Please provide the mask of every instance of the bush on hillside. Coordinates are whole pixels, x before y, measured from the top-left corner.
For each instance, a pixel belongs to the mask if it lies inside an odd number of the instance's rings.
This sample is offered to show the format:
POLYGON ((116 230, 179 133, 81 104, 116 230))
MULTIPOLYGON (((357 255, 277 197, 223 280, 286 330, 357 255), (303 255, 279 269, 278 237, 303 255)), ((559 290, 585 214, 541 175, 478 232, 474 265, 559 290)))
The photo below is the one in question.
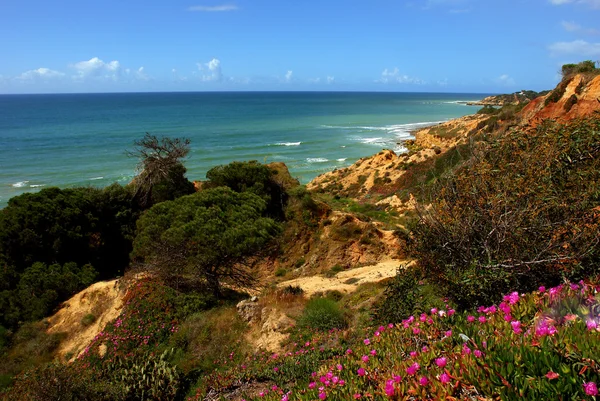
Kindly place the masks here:
POLYGON ((249 192, 261 197, 267 204, 266 212, 268 216, 280 219, 283 218, 284 210, 287 200, 287 194, 282 185, 275 181, 274 176, 274 171, 256 161, 250 161, 248 162, 233 162, 227 165, 222 165, 214 167, 207 172, 206 176, 209 181, 203 186, 206 188, 227 187, 238 193, 249 192))
POLYGON ((7 207, 0 211, 0 323, 11 329, 16 329, 18 322, 42 318, 61 302, 96 279, 108 279, 123 273, 129 261, 135 224, 140 209, 129 189, 116 184, 103 189, 83 188, 63 189, 49 188, 33 194, 24 194, 10 199, 7 207))
POLYGON ((561 69, 561 72, 564 78, 565 77, 576 74, 581 73, 600 72, 596 66, 596 62, 590 60, 586 60, 575 64, 564 64, 561 69))
POLYGON ((79 291, 92 284, 97 276, 97 271, 90 265, 78 266, 74 263, 67 263, 63 265, 55 264, 48 266, 38 261, 28 268, 21 274, 16 288, 0 292, 0 322, 4 323, 9 327, 17 327, 19 322, 39 320, 51 314, 57 305, 79 291))
POLYGON ((420 290, 422 275, 417 269, 405 266, 398 268, 396 274, 387 284, 384 293, 375 306, 374 316, 376 321, 383 324, 400 322, 404 319, 413 314, 423 311, 425 307, 420 296, 420 290))
POLYGON ((328 298, 319 297, 313 299, 308 302, 301 317, 298 319, 297 326, 300 330, 314 330, 325 331, 333 329, 341 329, 346 327, 347 323, 343 313, 337 303, 333 300, 328 298))
POLYGON ((438 185, 431 195, 431 208, 420 208, 420 220, 413 228, 412 250, 431 281, 439 286, 447 296, 453 299, 462 307, 499 301, 499 294, 511 290, 528 291, 542 284, 554 284, 566 277, 584 276, 598 269, 598 250, 600 217, 600 118, 592 118, 563 126, 548 123, 537 128, 535 132, 516 131, 488 143, 476 150, 468 163, 438 185))
POLYGON ((223 280, 245 288, 254 284, 254 279, 248 268, 248 257, 260 251, 280 230, 280 225, 270 218, 263 217, 266 209, 266 202, 258 196, 250 192, 237 193, 226 187, 221 187, 206 190, 170 201, 157 204, 143 214, 138 221, 138 234, 134 242, 134 249, 132 256, 146 268, 158 273, 171 282, 185 276, 197 277, 214 293, 215 297, 220 297, 223 280))

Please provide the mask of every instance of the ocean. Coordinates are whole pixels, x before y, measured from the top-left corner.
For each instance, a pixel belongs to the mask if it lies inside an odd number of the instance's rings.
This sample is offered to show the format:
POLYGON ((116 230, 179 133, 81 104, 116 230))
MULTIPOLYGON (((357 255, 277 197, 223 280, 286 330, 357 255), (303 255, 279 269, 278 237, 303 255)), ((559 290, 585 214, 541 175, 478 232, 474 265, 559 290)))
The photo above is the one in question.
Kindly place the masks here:
POLYGON ((0 95, 0 208, 5 207, 10 197, 48 187, 105 186, 115 182, 126 184, 134 177, 137 161, 126 155, 126 150, 132 148, 134 140, 142 138, 145 133, 191 138, 191 151, 185 162, 190 180, 203 179, 210 168, 233 161, 254 160, 267 163, 277 161, 285 162, 294 176, 304 183, 324 172, 350 165, 358 159, 375 153, 387 147, 402 152, 401 140, 410 139, 410 131, 420 127, 474 113, 477 107, 463 105, 461 101, 479 100, 488 94, 320 92, 199 92, 174 93, 62 94, 44 95, 0 95))

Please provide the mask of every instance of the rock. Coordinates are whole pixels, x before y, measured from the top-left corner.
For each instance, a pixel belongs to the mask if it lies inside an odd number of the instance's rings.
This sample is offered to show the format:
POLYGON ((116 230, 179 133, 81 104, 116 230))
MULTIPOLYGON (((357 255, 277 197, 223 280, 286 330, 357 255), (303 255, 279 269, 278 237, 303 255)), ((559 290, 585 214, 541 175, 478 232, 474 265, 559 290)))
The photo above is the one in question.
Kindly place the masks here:
POLYGON ((440 147, 439 146, 435 146, 433 149, 436 155, 441 153, 442 151, 440 147))
POLYGON ((261 317, 261 306, 257 303, 258 297, 252 297, 251 299, 247 300, 240 301, 236 306, 238 313, 242 319, 249 323, 255 321, 260 321, 261 317), (254 300, 252 299, 257 298, 254 300))

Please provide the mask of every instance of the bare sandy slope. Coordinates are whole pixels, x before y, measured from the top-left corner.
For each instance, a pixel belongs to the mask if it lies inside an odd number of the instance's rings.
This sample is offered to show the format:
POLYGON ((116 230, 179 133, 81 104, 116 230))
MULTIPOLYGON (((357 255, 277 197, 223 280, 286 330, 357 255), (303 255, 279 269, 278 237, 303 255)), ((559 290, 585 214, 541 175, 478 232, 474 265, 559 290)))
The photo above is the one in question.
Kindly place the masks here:
POLYGON ((329 278, 321 276, 308 276, 282 282, 278 285, 279 287, 294 286, 298 286, 302 288, 307 296, 309 296, 317 292, 321 292, 335 290, 346 293, 352 292, 361 284, 372 282, 378 282, 395 275, 398 267, 410 262, 406 260, 388 260, 373 265, 356 268, 340 272, 336 276, 329 278))
POLYGON ((75 295, 63 304, 62 308, 55 314, 48 319, 50 324, 48 333, 61 332, 67 333, 67 338, 61 342, 58 352, 59 358, 71 360, 81 353, 97 334, 102 331, 107 323, 117 318, 122 308, 127 286, 122 284, 118 279, 96 283, 75 295), (96 320, 92 323, 86 326, 82 322, 83 317, 89 314, 93 315, 96 320))

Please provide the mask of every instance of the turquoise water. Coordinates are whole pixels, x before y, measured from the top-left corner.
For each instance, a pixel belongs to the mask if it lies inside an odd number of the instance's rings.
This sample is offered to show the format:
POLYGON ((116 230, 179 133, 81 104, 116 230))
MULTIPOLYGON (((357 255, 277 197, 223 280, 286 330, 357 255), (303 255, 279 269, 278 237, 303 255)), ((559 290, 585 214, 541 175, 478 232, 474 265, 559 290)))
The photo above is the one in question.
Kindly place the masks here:
POLYGON ((202 179, 211 167, 236 160, 283 161, 288 165, 292 174, 304 183, 321 173, 349 165, 359 158, 373 154, 384 148, 403 150, 399 142, 410 137, 410 131, 421 126, 473 113, 477 109, 456 102, 484 98, 485 94, 377 93, 285 93, 230 92, 226 93, 158 93, 27 95, 0 95, 0 207, 4 207, 10 197, 50 186, 104 186, 115 182, 128 183, 135 174, 136 160, 126 157, 125 150, 147 132, 158 135, 181 136, 191 138, 191 152, 185 163, 189 179, 202 179))

